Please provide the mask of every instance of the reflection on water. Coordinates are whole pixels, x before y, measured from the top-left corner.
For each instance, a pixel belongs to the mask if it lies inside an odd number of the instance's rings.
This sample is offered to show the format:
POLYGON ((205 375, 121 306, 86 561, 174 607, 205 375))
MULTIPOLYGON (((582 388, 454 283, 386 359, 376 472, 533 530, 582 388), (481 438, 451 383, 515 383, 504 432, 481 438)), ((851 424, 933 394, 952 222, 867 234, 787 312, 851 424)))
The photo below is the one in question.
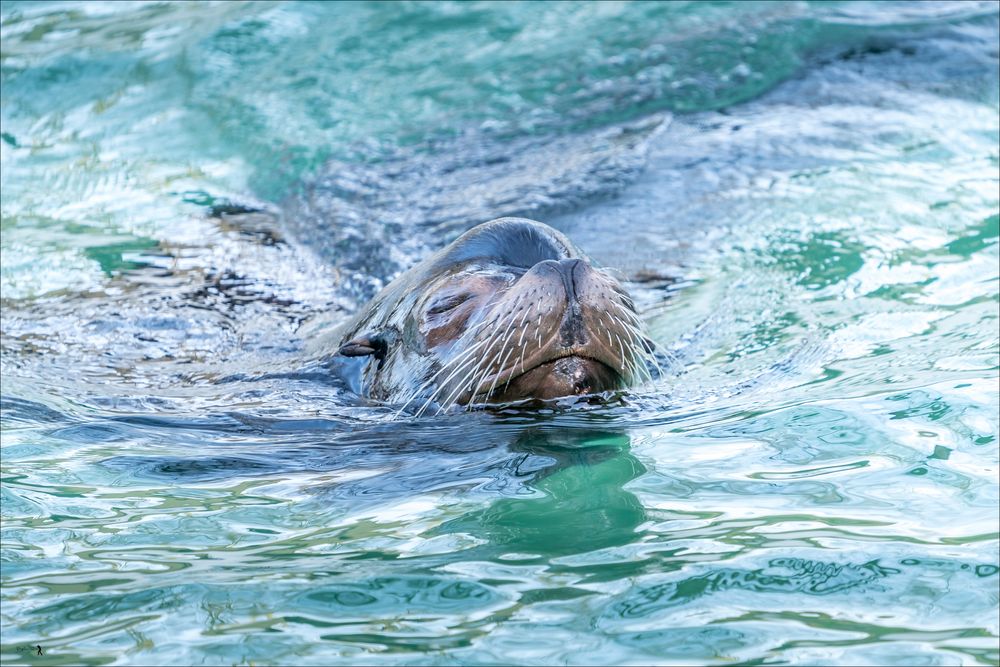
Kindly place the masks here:
POLYGON ((413 3, 9 4, 2 7, 2 236, 2 636, 3 663, 26 664, 30 645, 61 664, 585 664, 606 663, 998 664, 998 289, 1000 89, 996 3, 413 3), (400 270, 482 218, 519 213, 546 219, 626 280, 654 336, 674 359, 669 377, 605 403, 412 419, 352 395, 325 367, 322 336, 400 270))
POLYGON ((485 507, 439 526, 438 532, 466 534, 485 541, 477 557, 533 560, 587 553, 628 544, 642 537, 638 529, 645 517, 641 502, 622 487, 646 471, 641 463, 628 453, 628 437, 621 434, 583 431, 570 433, 541 431, 524 432, 510 447, 516 454, 506 467, 512 477, 534 479, 524 484, 518 496, 498 500, 485 507))

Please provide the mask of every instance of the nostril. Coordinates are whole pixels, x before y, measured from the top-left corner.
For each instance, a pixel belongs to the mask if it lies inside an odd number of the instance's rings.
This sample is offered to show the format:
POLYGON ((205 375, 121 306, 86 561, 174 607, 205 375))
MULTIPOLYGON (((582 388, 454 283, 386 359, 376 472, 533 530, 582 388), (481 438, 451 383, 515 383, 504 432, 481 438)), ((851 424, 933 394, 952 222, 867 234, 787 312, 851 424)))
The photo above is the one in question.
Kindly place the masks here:
POLYGON ((564 268, 564 279, 570 287, 572 285, 574 295, 580 290, 581 283, 590 267, 585 261, 579 259, 563 260, 564 268))
POLYGON ((582 260, 578 259, 566 259, 558 261, 562 271, 571 276, 573 272, 577 267, 577 266, 583 264, 582 260))
POLYGON ((554 260, 544 260, 535 265, 536 269, 544 268, 552 270, 558 273, 561 273, 561 262, 554 260))
POLYGON ((577 297, 577 292, 576 287, 588 267, 587 263, 581 259, 571 258, 572 259, 552 260, 544 260, 535 265, 535 270, 547 269, 558 275, 562 282, 567 296, 570 302, 575 301, 577 297))
POLYGON ((565 289, 567 297, 571 303, 577 298, 574 274, 577 269, 583 262, 578 259, 564 259, 559 262, 560 273, 565 289))
POLYGON ((564 269, 563 270, 575 281, 579 280, 588 266, 585 261, 578 259, 573 259, 571 260, 563 260, 564 269))

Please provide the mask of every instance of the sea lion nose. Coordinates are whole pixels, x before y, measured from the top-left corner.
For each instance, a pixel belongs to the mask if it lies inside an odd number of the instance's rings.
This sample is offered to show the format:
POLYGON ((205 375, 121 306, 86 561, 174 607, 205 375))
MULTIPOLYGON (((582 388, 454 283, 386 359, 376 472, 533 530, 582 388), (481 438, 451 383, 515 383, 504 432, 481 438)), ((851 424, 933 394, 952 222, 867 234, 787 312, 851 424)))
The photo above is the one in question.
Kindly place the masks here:
POLYGON ((583 260, 575 259, 551 260, 546 260, 539 263, 539 266, 544 266, 558 274, 562 281, 569 301, 575 301, 577 296, 577 282, 587 268, 587 264, 583 260))

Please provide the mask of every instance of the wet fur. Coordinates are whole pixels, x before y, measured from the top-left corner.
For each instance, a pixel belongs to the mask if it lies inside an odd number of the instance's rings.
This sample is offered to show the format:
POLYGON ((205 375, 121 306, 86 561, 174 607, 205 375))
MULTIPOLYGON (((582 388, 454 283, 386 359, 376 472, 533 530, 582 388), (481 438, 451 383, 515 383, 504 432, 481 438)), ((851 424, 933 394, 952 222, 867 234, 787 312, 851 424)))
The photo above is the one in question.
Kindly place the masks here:
POLYGON ((356 386, 372 399, 414 407, 420 413, 435 405, 438 411, 461 405, 493 403, 604 391, 629 386, 651 376, 650 365, 657 363, 630 298, 615 278, 592 267, 588 259, 561 233, 541 223, 521 218, 502 218, 477 226, 437 253, 397 277, 346 326, 340 342, 338 356, 352 360, 344 365, 360 376, 356 386))

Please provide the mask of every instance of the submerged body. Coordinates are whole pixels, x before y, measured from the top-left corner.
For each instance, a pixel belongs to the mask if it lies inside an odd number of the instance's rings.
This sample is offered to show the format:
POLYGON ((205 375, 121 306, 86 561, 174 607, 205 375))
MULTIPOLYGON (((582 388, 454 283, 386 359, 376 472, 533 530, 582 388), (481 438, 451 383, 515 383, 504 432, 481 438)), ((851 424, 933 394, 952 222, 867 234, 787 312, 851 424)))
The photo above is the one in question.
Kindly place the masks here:
POLYGON ((447 406, 507 402, 598 393, 628 387, 644 375, 651 344, 642 333, 633 302, 617 280, 596 268, 564 235, 542 223, 522 218, 501 218, 477 226, 434 255, 402 274, 375 297, 347 327, 338 351, 340 356, 366 358, 353 369, 360 374, 359 390, 374 399, 395 403, 447 406))

